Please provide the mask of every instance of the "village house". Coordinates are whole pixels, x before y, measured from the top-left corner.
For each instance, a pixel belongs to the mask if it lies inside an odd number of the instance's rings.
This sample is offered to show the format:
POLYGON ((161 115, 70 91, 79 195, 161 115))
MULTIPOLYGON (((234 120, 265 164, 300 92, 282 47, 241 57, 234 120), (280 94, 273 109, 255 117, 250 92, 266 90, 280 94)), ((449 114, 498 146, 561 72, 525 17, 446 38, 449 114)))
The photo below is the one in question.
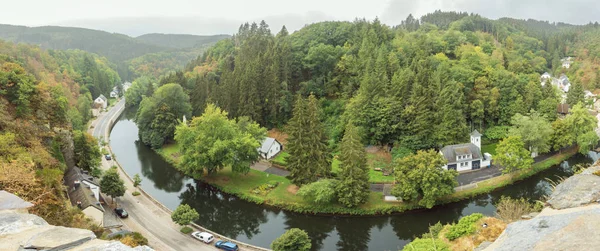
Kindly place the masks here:
POLYGON ((273 138, 267 137, 262 143, 260 148, 258 150, 259 153, 262 158, 267 159, 267 160, 272 158, 278 154, 282 149, 282 145, 280 142, 273 138))
POLYGON ((568 57, 561 59, 562 67, 568 69, 569 69, 571 64, 573 60, 572 57, 568 57))
POLYGON ((548 72, 546 72, 540 76, 540 81, 542 86, 545 86, 546 83, 550 83, 551 85, 556 87, 564 93, 568 93, 569 90, 571 86, 571 84, 568 78, 565 74, 561 74, 560 78, 555 78, 551 76, 548 72))
POLYGON ((108 101, 106 97, 102 94, 100 94, 94 101, 94 107, 97 108, 106 109, 108 105, 108 101))
POLYGON ((558 104, 557 107, 557 114, 560 116, 558 117, 563 117, 567 115, 569 112, 569 105, 565 103, 561 104, 558 104))
POLYGON ((64 176, 64 183, 67 188, 67 192, 69 199, 73 205, 79 207, 85 215, 96 223, 103 225, 105 211, 100 202, 100 189, 98 180, 84 171, 77 167, 71 167, 64 176))
POLYGON ((460 172, 479 169, 483 167, 490 167, 492 154, 486 153, 482 155, 481 150, 481 135, 476 129, 470 134, 471 142, 469 143, 460 144, 445 146, 440 150, 440 154, 447 160, 447 164, 442 167, 447 170, 452 169, 460 172))

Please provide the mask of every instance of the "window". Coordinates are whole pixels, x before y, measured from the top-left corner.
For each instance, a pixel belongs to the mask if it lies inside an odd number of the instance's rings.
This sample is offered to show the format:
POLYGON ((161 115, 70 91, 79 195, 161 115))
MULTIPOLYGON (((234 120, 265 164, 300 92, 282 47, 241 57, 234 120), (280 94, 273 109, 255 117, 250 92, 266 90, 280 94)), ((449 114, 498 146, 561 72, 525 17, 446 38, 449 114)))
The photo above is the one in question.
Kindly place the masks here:
POLYGON ((468 162, 461 162, 460 165, 460 167, 468 167, 468 162))

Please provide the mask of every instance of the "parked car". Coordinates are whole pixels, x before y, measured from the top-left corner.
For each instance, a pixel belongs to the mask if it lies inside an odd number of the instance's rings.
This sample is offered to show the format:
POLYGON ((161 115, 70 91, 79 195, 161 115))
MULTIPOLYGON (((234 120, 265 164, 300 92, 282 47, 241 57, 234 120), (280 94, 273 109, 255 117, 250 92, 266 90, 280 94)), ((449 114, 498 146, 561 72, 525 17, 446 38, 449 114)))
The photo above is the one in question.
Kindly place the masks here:
POLYGON ((195 238, 205 243, 210 243, 214 240, 214 236, 212 234, 205 232, 196 231, 191 234, 194 238, 195 238))
POLYGON ((215 243, 215 247, 228 251, 238 251, 239 249, 237 245, 231 242, 222 241, 218 241, 215 243))
POLYGON ((127 211, 122 208, 115 208, 114 211, 120 218, 127 218, 128 216, 128 215, 127 211))
POLYGON ((106 154, 105 157, 106 160, 111 160, 112 158, 110 154, 106 154))

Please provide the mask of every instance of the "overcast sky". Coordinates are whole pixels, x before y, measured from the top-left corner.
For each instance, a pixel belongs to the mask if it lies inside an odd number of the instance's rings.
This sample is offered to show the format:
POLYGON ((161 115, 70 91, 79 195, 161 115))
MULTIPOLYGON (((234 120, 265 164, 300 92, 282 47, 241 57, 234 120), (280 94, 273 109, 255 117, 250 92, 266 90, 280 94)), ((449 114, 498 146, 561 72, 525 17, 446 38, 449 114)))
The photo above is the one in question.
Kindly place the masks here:
POLYGON ((527 18, 581 24, 600 20, 600 2, 596 0, 367 0, 211 0, 98 0, 94 1, 78 0, 27 0, 9 1, 5 0, 0 17, 0 23, 32 26, 55 25, 84 27, 128 34, 134 36, 153 32, 168 33, 215 34, 233 34, 241 22, 266 20, 272 30, 277 31, 285 24, 291 31, 301 28, 304 24, 327 20, 352 20, 357 17, 371 19, 378 17, 384 22, 390 25, 396 25, 410 13, 417 17, 437 9, 473 12, 494 19, 502 17, 527 18))

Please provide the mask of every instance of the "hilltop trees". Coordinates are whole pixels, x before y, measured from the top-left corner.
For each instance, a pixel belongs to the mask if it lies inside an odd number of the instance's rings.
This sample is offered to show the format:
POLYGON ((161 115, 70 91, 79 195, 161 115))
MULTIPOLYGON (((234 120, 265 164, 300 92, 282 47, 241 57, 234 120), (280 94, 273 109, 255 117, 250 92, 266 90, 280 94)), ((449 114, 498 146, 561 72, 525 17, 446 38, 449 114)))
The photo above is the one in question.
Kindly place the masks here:
POLYGON ((320 177, 325 177, 329 176, 331 169, 331 158, 329 150, 327 147, 327 138, 323 131, 323 127, 319 118, 319 109, 316 97, 312 94, 306 99, 299 97, 297 99, 294 108, 293 116, 288 125, 288 139, 287 150, 289 154, 287 161, 291 179, 294 184, 300 185, 310 183, 315 181, 320 177))
POLYGON ((176 84, 166 84, 157 89, 155 93, 150 97, 144 98, 141 103, 138 111, 136 115, 136 120, 139 130, 139 137, 143 143, 154 148, 160 148, 167 140, 172 139, 178 122, 185 114, 189 118, 191 114, 191 107, 188 96, 180 85, 176 84))
POLYGON ((419 151, 415 154, 410 155, 401 159, 396 162, 395 173, 396 186, 392 189, 392 194, 399 197, 406 201, 415 201, 419 200, 418 204, 424 207, 429 208, 433 207, 437 199, 453 193, 454 188, 457 184, 455 177, 459 174, 454 170, 446 170, 441 167, 447 162, 439 153, 433 150, 427 151, 419 151))
POLYGON ((239 118, 237 122, 235 120, 227 118, 227 113, 214 105, 210 103, 206 108, 202 116, 193 118, 189 125, 180 124, 175 131, 175 140, 179 143, 182 156, 180 165, 177 166, 182 171, 188 175, 195 177, 202 174, 206 171, 209 175, 218 171, 226 167, 231 167, 233 172, 242 173, 246 173, 250 170, 250 166, 253 162, 257 161, 259 157, 257 149, 265 136, 266 130, 255 123, 250 121, 246 118, 239 118))
POLYGON ((367 165, 366 153, 360 139, 358 128, 352 124, 348 124, 346 127, 345 133, 341 143, 340 166, 341 170, 340 177, 340 181, 336 189, 338 196, 338 201, 342 204, 348 207, 353 207, 364 203, 367 201, 369 194, 369 171, 367 165))

